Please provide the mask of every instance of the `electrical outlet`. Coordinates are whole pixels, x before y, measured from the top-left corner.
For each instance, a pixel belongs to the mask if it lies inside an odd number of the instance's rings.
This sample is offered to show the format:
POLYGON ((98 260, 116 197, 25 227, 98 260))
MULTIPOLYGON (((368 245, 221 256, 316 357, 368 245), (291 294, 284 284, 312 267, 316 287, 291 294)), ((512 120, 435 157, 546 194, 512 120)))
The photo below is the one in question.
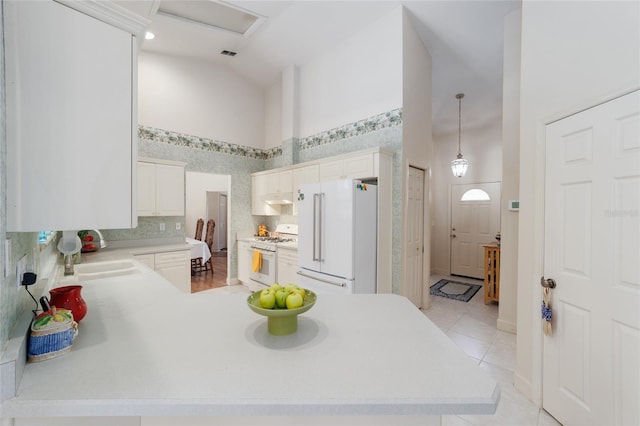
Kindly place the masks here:
POLYGON ((24 273, 26 272, 27 266, 27 256, 28 255, 24 254, 17 263, 16 266, 16 276, 17 286, 18 290, 20 288, 24 273))
POLYGON ((180 222, 176 222, 175 228, 177 229, 175 230, 181 230, 181 224, 180 222))
POLYGON ((160 223, 159 225, 160 231, 165 231, 165 223, 160 223))

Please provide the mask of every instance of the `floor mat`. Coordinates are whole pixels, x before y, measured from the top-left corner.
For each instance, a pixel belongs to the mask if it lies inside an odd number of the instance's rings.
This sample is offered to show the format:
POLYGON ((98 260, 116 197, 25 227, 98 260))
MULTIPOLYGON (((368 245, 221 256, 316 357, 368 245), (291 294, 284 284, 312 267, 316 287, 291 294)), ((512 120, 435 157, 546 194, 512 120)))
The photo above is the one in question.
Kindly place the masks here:
POLYGON ((433 295, 452 299, 467 302, 479 291, 482 285, 465 283, 446 279, 442 279, 430 287, 430 294, 433 295))

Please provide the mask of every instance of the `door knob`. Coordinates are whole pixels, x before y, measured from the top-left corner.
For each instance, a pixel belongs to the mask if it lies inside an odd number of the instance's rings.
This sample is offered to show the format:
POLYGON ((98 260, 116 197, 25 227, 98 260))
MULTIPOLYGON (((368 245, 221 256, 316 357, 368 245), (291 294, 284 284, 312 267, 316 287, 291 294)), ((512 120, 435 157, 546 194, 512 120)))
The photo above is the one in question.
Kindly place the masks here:
POLYGON ((547 288, 552 289, 556 288, 556 283, 554 279, 552 278, 545 279, 543 275, 540 280, 540 283, 543 288, 547 288))

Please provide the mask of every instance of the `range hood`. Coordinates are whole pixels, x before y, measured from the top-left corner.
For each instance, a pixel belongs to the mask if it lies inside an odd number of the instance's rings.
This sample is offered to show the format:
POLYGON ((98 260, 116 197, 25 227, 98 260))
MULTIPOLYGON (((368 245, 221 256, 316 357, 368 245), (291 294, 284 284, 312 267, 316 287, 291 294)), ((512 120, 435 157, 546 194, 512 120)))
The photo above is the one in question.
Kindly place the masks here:
POLYGON ((273 205, 293 204, 293 192, 275 192, 273 193, 268 193, 263 195, 263 200, 266 204, 273 205))

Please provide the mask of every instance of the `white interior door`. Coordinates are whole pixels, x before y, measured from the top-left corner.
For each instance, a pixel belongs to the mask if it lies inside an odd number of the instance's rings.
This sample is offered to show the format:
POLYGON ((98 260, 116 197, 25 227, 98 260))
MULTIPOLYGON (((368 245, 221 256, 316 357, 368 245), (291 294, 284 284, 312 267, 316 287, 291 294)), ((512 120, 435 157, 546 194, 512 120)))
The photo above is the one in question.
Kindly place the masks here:
POLYGON ((544 271, 545 277, 554 279, 558 285, 551 293, 553 334, 543 337, 543 407, 564 425, 640 425, 640 92, 635 92, 548 125, 546 132, 546 169, 544 271))
POLYGON ((425 174, 423 170, 411 167, 410 166, 407 184, 407 226, 406 235, 405 268, 403 283, 403 292, 406 297, 418 307, 422 307, 423 279, 423 241, 424 230, 423 226, 424 220, 424 180, 425 174))
POLYGON ((228 209, 227 202, 227 194, 220 194, 219 213, 219 223, 216 224, 216 230, 218 234, 218 242, 220 250, 227 250, 227 213, 228 209))
POLYGON ((452 185, 451 206, 451 274, 482 279, 484 275, 484 245, 495 242, 495 236, 500 230, 500 182, 484 183, 452 185))
POLYGON ((207 220, 212 218, 215 222, 213 244, 213 251, 220 251, 227 248, 227 230, 226 226, 227 220, 227 195, 217 191, 206 191, 206 201, 207 211, 205 223, 205 233, 207 220))

